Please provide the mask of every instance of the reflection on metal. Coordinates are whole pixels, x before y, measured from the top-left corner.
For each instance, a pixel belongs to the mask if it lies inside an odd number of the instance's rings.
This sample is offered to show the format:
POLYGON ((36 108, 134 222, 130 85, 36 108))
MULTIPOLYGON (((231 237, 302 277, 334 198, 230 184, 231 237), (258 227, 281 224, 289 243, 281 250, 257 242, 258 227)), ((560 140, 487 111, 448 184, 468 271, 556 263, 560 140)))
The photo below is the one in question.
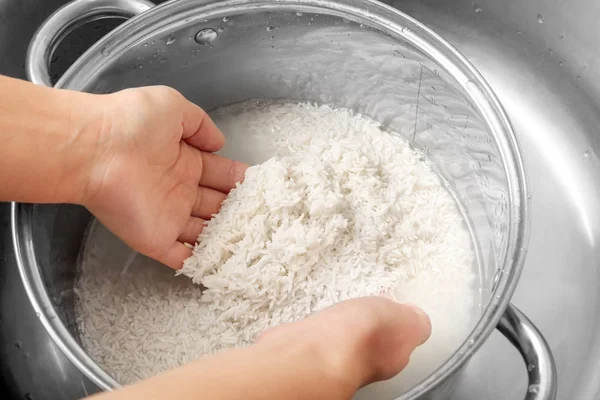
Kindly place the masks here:
POLYGON ((517 347, 524 360, 529 380, 525 398, 528 400, 543 400, 556 398, 557 386, 557 374, 556 367, 553 360, 550 348, 538 330, 526 316, 514 306, 510 305, 501 319, 498 325, 498 329, 517 347))
MULTIPOLYGON (((172 2, 137 16, 103 38, 79 59, 58 82, 57 87, 102 93, 115 91, 131 86, 160 83, 174 87, 209 109, 250 99, 296 99, 350 108, 378 120, 422 149, 458 201, 467 219, 478 253, 487 254, 492 247, 496 258, 478 257, 480 269, 498 278, 494 293, 484 292, 482 316, 464 345, 429 377, 406 393, 389 393, 402 399, 412 399, 441 392, 490 334, 502 316, 519 279, 526 251, 529 222, 527 190, 519 148, 509 121, 495 96, 481 76, 458 51, 424 25, 391 8, 366 0, 338 0, 334 3, 324 0, 249 0, 242 2, 228 1, 172 2), (216 32, 210 27, 219 25, 226 15, 230 24, 213 47, 216 32), (211 42, 210 46, 191 47, 190 38, 206 43, 211 42), (144 74, 140 74, 135 66, 138 62, 145 63, 144 74), (414 125, 415 132, 404 131, 401 127, 414 125), (160 54, 161 63, 153 63, 160 54)), ((119 385, 89 357, 77 343, 78 332, 75 326, 68 326, 69 317, 73 314, 72 302, 57 301, 51 294, 59 287, 72 292, 74 264, 67 259, 59 263, 71 249, 81 247, 81 235, 73 234, 84 226, 68 206, 13 205, 13 234, 18 265, 28 294, 46 329, 64 353, 82 372, 103 389, 115 388, 119 385), (38 232, 54 232, 50 238, 38 232)), ((44 45, 36 42, 58 30, 45 27, 72 25, 59 13, 50 17, 40 30, 49 34, 35 36, 29 55, 44 45)), ((70 16, 76 20, 87 11, 76 0, 62 10, 74 9, 70 16)), ((28 72, 36 66, 28 64, 28 72)))
POLYGON ((43 24, 33 37, 28 51, 27 70, 28 79, 32 82, 46 86, 52 86, 49 71, 49 66, 53 51, 59 42, 72 30, 90 21, 108 16, 115 16, 132 17, 150 9, 154 4, 146 0, 78 0, 67 4, 56 11, 47 22, 43 24))

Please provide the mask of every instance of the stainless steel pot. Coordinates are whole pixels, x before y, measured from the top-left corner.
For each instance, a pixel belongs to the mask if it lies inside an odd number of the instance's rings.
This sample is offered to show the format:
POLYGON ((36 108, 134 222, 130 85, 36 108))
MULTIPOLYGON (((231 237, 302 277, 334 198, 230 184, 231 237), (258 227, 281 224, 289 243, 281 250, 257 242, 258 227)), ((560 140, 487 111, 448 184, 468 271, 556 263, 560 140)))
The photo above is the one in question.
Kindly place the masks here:
MULTIPOLYGON (((29 78, 36 83, 50 85, 47 63, 54 49, 67 32, 90 20, 109 16, 134 17, 97 43, 68 70, 56 87, 101 93, 150 84, 168 84, 207 109, 256 98, 318 101, 351 108, 380 121, 426 152, 462 208, 477 249, 482 291, 482 317, 459 350, 433 374, 406 393, 400 395, 399 399, 434 398, 442 396, 454 377, 496 327, 519 349, 525 361, 529 382, 526 399, 553 399, 556 395, 556 367, 544 337, 524 315, 509 303, 523 265, 529 220, 527 187, 521 157, 510 123, 491 89, 471 64, 450 45, 425 26, 398 11, 377 2, 364 0, 278 0, 174 1, 155 7, 143 0, 76 0, 57 11, 41 26, 30 45, 27 66, 29 78)), ((52 339, 75 365, 103 389, 118 388, 119 384, 98 366, 79 346, 77 329, 73 319, 73 283, 80 247, 91 216, 82 208, 66 205, 38 205, 12 204, 12 224, 14 244, 21 275, 30 300, 52 339)))

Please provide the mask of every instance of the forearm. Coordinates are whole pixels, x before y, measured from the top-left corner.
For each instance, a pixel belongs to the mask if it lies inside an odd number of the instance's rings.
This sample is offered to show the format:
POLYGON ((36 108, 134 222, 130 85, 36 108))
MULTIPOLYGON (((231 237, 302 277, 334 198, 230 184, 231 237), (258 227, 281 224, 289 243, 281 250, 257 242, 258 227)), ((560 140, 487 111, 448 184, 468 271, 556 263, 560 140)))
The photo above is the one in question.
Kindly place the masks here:
POLYGON ((95 95, 71 91, 50 89, 19 80, 0 76, 0 201, 11 201, 49 203, 58 203, 63 202, 76 203, 85 189, 85 167, 92 155, 89 150, 94 139, 90 132, 99 131, 102 120, 102 111, 98 106, 95 95))
POLYGON ((245 348, 226 352, 199 360, 180 368, 116 392, 99 395, 97 400, 175 399, 182 400, 214 399, 227 400, 254 400, 275 399, 298 400, 345 400, 350 398, 358 388, 358 383, 339 375, 321 355, 318 349, 306 343, 297 342, 286 345, 280 344, 258 344, 245 348))

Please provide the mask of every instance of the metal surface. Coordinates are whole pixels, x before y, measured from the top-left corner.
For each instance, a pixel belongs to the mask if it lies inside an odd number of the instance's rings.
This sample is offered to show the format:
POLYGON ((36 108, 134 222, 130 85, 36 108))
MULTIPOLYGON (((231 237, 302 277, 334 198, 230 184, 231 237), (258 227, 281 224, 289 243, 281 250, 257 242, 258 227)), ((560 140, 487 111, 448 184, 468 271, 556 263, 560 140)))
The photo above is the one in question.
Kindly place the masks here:
POLYGON ((524 359, 529 379, 526 396, 526 400, 531 400, 555 398, 557 389, 556 368, 555 364, 548 360, 552 360, 550 348, 537 329, 527 317, 513 305, 509 305, 500 321, 498 325, 498 330, 504 334, 518 349, 524 359))
MULTIPOLYGON (((458 52, 425 26, 393 9, 368 1, 279 0, 275 1, 169 2, 127 22, 96 44, 70 68, 56 86, 77 90, 109 92, 140 84, 140 68, 145 67, 147 85, 161 83, 195 95, 198 103, 209 109, 254 98, 321 101, 355 109, 380 121, 426 151, 463 205, 477 244, 484 296, 484 311, 473 332, 457 352, 434 373, 405 394, 388 393, 403 399, 434 398, 444 393, 449 380, 472 355, 492 331, 508 304, 521 270, 528 229, 527 194, 519 151, 510 125, 494 95, 478 73, 458 52), (215 33, 211 45, 195 50, 198 34, 210 28, 215 33), (265 33, 273 30, 269 46, 264 45, 265 33), (151 61, 160 53, 162 58, 158 66, 151 61), (325 72, 334 66, 335 76, 325 72), (224 64, 231 66, 223 72, 219 67, 224 64)), ((62 247, 72 245, 64 226, 46 225, 40 220, 53 206, 13 205, 12 222, 17 259, 26 290, 46 329, 67 357, 91 379, 104 389, 117 387, 116 382, 93 362, 77 344, 77 331, 69 316, 72 310, 71 290, 75 265, 67 263, 64 268, 58 260, 65 251, 62 247), (36 238, 32 226, 37 230, 53 232, 36 238), (60 293, 58 299, 49 297, 57 286, 60 293), (57 235, 61 241, 45 250, 57 235)), ((39 32, 60 31, 60 27, 72 25, 65 14, 76 20, 90 11, 79 6, 79 0, 62 9, 77 9, 77 13, 57 13, 44 23, 39 32)), ((39 44, 48 36, 41 33, 33 38, 27 68, 28 72, 37 70, 46 59, 34 56, 51 52, 39 44)), ((533 367, 554 366, 551 352, 536 353, 533 367)), ((553 387, 555 374, 537 375, 535 385, 553 387)), ((554 391, 529 392, 529 398, 554 399, 554 391)), ((64 213, 70 220, 69 226, 78 226, 69 214, 64 213)), ((544 341, 535 329, 536 341, 544 341)), ((79 234, 74 238, 80 247, 79 234)))
POLYGON ((110 17, 117 17, 129 18, 142 13, 156 5, 146 0, 79 0, 67 4, 56 11, 40 28, 33 36, 28 52, 26 67, 28 77, 31 82, 48 86, 52 86, 49 68, 52 54, 60 42, 73 30, 93 20, 110 17))
MULTIPOLYGON (((598 225, 600 165, 596 153, 599 137, 597 129, 600 100, 600 83, 595 78, 600 71, 600 38, 592 31, 600 17, 600 6, 592 1, 573 1, 509 0, 501 2, 487 0, 478 2, 429 0, 416 1, 404 0, 392 4, 432 27, 459 48, 485 76, 506 107, 521 144, 530 180, 532 226, 527 261, 513 302, 526 312, 544 334, 556 357, 559 376, 558 399, 600 399, 600 340, 599 336, 600 306, 598 295, 598 225)), ((18 396, 30 398, 71 399, 82 397, 90 384, 65 359, 49 339, 28 303, 20 284, 7 232, 7 208, 4 204, 0 213, 3 220, 2 241, 3 245, 1 277, 2 344, 0 348, 3 372, 18 396)), ((520 398, 527 387, 524 368, 517 352, 513 351, 499 333, 492 336, 473 357, 453 399, 484 399, 500 400, 520 398)), ((25 50, 34 30, 62 1, 2 0, 0 6, 0 72, 24 78, 25 50)))

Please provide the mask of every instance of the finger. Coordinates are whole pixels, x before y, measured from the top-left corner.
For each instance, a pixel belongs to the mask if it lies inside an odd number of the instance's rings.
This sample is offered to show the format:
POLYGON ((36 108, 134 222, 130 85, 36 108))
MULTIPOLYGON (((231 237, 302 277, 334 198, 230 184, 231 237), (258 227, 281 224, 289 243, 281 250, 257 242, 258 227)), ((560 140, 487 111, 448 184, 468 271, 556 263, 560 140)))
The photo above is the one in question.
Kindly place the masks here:
POLYGON ((195 104, 186 100, 184 101, 183 128, 183 132, 182 139, 192 146, 200 150, 210 152, 214 152, 219 150, 224 146, 225 137, 205 111, 195 104))
POLYGON ((213 217, 211 215, 218 213, 222 202, 226 199, 226 194, 210 188, 204 187, 198 187, 196 201, 192 209, 192 217, 199 217, 207 220, 213 217))
POLYGON ((201 218, 194 217, 190 217, 187 222, 183 230, 179 236, 177 240, 181 242, 192 244, 196 243, 198 236, 204 228, 205 220, 201 218))
POLYGON ((175 242, 169 249, 158 261, 175 270, 178 270, 182 268, 184 260, 188 258, 192 255, 192 249, 186 246, 180 242, 175 242))
POLYGON ((432 331, 432 327, 430 317, 420 308, 412 304, 406 303, 400 305, 408 309, 412 312, 412 316, 409 319, 413 318, 414 322, 408 322, 408 325, 416 328, 413 331, 414 333, 412 337, 415 348, 423 344, 427 341, 430 336, 432 331))
POLYGON ((371 365, 371 374, 362 384, 366 384, 391 378, 403 370, 408 364, 411 356, 415 349, 426 342, 431 334, 431 321, 423 310, 411 304, 401 304, 386 299, 388 304, 381 303, 379 327, 376 337, 375 345, 370 347, 369 353, 381 355, 371 365))
POLYGON ((210 153, 202 152, 202 175, 200 179, 199 185, 207 187, 226 193, 236 186, 236 182, 243 182, 245 171, 249 167, 245 164, 210 153))

